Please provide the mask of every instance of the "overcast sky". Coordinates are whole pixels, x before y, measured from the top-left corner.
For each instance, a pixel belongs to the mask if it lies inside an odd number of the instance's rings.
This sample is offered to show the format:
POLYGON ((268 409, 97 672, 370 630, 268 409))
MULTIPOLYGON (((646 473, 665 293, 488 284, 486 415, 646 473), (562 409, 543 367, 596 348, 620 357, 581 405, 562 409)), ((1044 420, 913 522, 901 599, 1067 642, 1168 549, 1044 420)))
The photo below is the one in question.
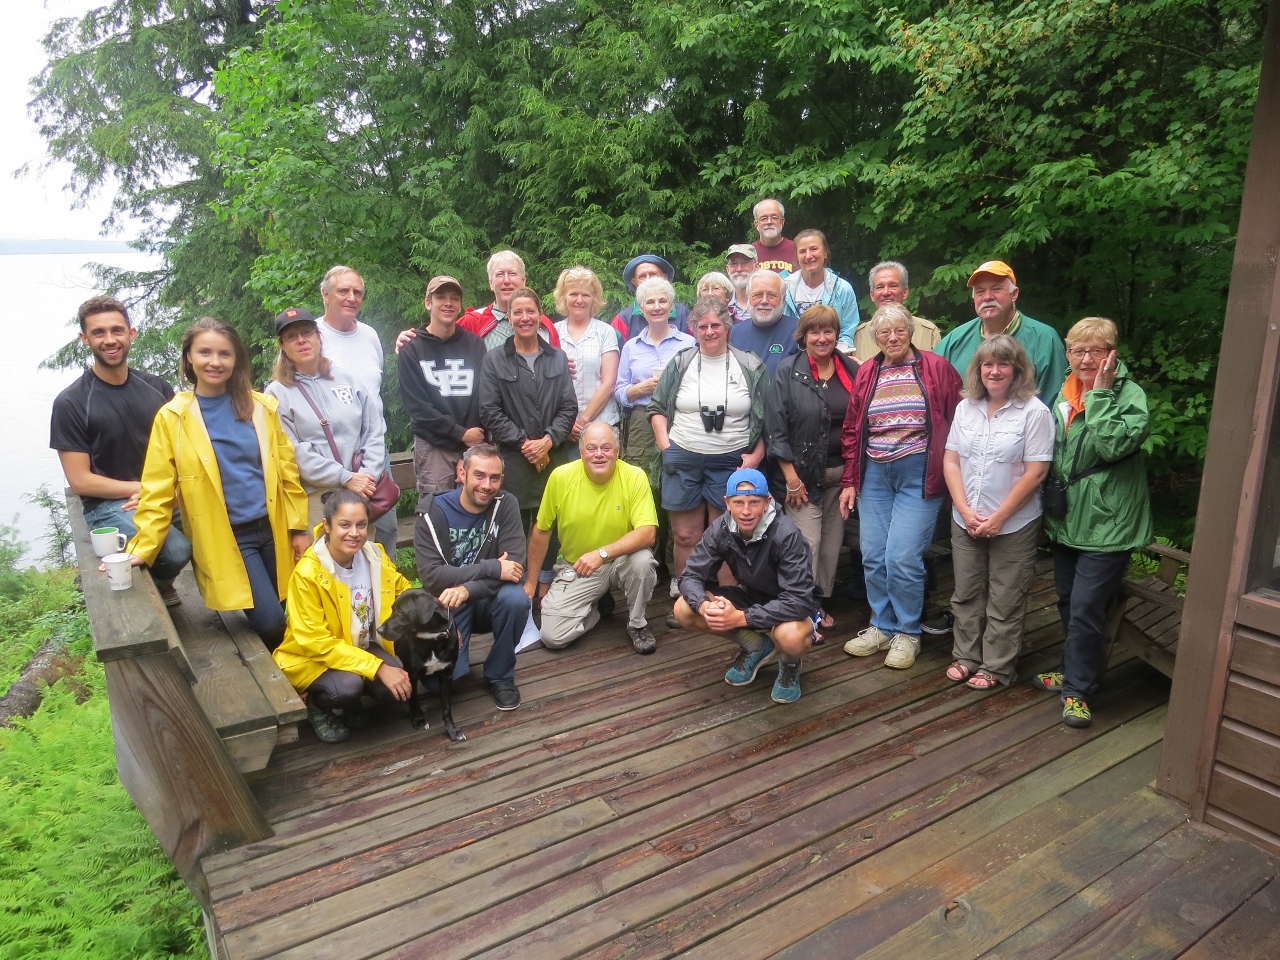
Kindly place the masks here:
MULTIPOLYGON (((110 196, 96 196, 87 208, 73 209, 71 197, 62 189, 68 178, 65 165, 15 179, 13 173, 25 163, 46 160, 45 144, 28 113, 27 104, 31 97, 29 82, 45 65, 45 54, 40 42, 53 19, 80 14, 100 4, 89 0, 23 0, 6 4, 6 38, 4 56, 0 58, 0 130, 5 131, 0 143, 0 237, 23 239, 100 239, 102 222, 110 205, 110 196)), ((114 234, 109 239, 133 239, 126 235, 114 234)))

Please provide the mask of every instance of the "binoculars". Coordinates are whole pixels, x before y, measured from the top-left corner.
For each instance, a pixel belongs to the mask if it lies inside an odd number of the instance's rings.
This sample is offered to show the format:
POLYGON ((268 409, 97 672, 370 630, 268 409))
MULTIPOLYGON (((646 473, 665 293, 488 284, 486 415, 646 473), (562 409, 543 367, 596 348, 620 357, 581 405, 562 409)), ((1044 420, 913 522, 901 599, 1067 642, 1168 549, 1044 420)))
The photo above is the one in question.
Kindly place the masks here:
POLYGON ((700 415, 704 429, 707 433, 714 432, 719 432, 723 430, 725 417, 725 407, 723 404, 717 406, 713 412, 707 405, 701 406, 700 415))

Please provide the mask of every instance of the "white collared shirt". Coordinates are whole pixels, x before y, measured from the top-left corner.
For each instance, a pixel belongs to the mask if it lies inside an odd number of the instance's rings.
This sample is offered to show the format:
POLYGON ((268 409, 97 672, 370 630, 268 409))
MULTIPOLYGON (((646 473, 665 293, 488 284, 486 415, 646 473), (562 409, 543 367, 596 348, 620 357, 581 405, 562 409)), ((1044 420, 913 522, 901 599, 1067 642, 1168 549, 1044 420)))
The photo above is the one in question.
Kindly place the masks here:
MULTIPOLYGON (((970 508, 984 517, 994 513, 1025 473, 1027 462, 1047 462, 1053 459, 1055 431, 1052 415, 1043 402, 1035 397, 1026 400, 1008 401, 988 420, 986 400, 974 401, 964 398, 956 408, 945 449, 959 453, 966 500, 970 508)), ((1042 514, 1041 494, 1038 488, 1034 494, 1002 527, 1001 534, 1015 532, 1042 514)), ((953 518, 963 527, 963 520, 953 506, 953 518)))

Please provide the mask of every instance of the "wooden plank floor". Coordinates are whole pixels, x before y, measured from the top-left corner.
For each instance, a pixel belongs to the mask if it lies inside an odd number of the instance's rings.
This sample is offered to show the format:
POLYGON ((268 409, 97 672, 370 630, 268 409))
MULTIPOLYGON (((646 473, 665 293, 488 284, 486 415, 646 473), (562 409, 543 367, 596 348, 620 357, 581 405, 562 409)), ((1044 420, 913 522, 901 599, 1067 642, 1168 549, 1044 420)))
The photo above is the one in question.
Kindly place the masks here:
MULTIPOLYGON (((519 657, 520 710, 498 714, 481 683, 466 683, 454 711, 469 739, 453 746, 436 720, 425 733, 393 714, 337 746, 322 745, 306 730, 296 746, 279 752, 253 785, 277 835, 204 861, 223 947, 228 958, 632 958, 1055 957, 1276 956, 1277 865, 1254 847, 1187 820, 1184 808, 1144 790, 1155 774, 1169 682, 1125 651, 1116 653, 1087 731, 1062 726, 1058 701, 1023 684, 982 694, 946 681, 950 639, 929 637, 913 668, 886 670, 882 656, 858 659, 843 654, 842 642, 867 623, 866 605, 836 602, 837 627, 805 662, 801 700, 785 708, 770 701, 771 667, 749 688, 730 688, 721 678, 733 651, 718 639, 661 627, 670 600, 650 606, 660 649, 644 659, 629 650, 622 613, 567 651, 533 650, 519 657)), ((1024 677, 1056 664, 1061 638, 1049 576, 1037 579, 1021 668, 1024 677)))

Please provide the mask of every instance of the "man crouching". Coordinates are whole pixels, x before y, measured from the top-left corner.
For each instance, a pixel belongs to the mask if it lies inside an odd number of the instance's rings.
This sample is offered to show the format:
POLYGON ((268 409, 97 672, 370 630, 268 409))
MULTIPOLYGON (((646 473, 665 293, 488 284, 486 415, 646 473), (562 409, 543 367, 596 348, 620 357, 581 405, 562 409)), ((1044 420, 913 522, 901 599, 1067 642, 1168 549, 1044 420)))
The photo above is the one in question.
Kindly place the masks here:
POLYGON ((772 692, 773 701, 790 704, 800 698, 801 659, 813 643, 813 616, 818 608, 818 592, 812 576, 812 561, 807 541, 793 522, 778 512, 770 496, 765 476, 755 469, 739 469, 728 477, 725 495, 727 512, 712 523, 690 554, 679 584, 681 597, 675 601, 674 614, 683 626, 732 639, 742 650, 724 677, 731 686, 750 685, 761 666, 778 658, 780 667, 772 692), (718 586, 715 578, 723 562, 739 583, 735 586, 718 586))

